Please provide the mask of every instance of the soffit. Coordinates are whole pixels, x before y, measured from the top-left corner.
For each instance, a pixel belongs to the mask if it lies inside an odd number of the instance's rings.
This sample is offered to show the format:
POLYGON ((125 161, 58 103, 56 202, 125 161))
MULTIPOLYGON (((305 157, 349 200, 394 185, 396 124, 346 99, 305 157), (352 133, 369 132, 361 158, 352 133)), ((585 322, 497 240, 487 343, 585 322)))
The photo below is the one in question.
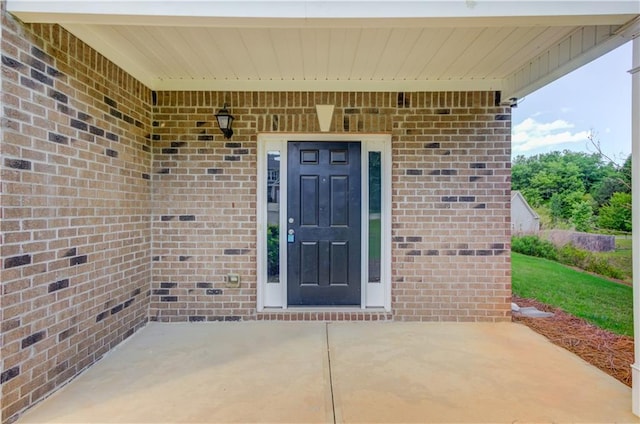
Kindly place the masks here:
POLYGON ((574 6, 584 3, 582 15, 565 8, 525 9, 515 6, 533 3, 556 3, 563 6, 566 2, 489 2, 494 8, 468 7, 456 12, 445 8, 481 2, 321 2, 158 2, 154 14, 132 9, 138 2, 122 3, 122 14, 110 3, 94 2, 98 11, 71 9, 73 2, 64 2, 68 9, 17 10, 27 2, 9 0, 8 9, 27 22, 57 22, 154 90, 445 90, 502 90, 513 96, 522 95, 622 44, 638 32, 637 16, 640 7, 629 7, 636 2, 611 2, 615 7, 603 9, 600 2, 573 2, 574 6), (439 3, 439 8, 419 9, 433 3, 439 3), (346 6, 368 6, 356 12, 346 6), (239 12, 250 4, 255 7, 250 11, 239 12), (272 9, 263 7, 269 4, 278 5, 272 9), (327 7, 315 10, 308 5, 327 7), (502 12, 494 7, 503 4, 502 12), (391 17, 379 17, 383 12, 391 17))

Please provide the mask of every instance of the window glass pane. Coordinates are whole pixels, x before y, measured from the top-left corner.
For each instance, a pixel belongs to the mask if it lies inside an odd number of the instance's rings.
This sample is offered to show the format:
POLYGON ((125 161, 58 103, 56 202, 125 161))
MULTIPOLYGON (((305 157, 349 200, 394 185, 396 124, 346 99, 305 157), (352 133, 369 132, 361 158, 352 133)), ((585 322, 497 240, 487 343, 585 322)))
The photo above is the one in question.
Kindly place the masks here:
POLYGON ((369 221, 369 282, 380 282, 381 270, 381 152, 369 152, 369 209, 368 213, 369 221))
POLYGON ((279 239, 280 193, 280 151, 268 151, 267 182, 267 262, 268 282, 279 282, 279 270, 280 250, 279 239))

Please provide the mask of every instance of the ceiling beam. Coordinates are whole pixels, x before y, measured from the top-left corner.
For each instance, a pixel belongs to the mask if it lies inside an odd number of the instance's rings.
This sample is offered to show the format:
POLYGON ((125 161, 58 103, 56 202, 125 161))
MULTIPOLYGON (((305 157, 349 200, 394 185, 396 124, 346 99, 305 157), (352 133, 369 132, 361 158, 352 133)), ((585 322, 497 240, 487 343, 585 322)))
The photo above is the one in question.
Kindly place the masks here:
POLYGON ((589 1, 579 0, 551 1, 501 0, 465 0, 388 1, 352 0, 348 1, 294 0, 289 1, 205 0, 162 1, 142 0, 94 0, 90 1, 68 0, 6 0, 7 10, 25 22, 38 23, 66 23, 135 25, 206 26, 225 26, 310 27, 331 25, 362 26, 398 25, 435 26, 503 26, 568 25, 619 24, 629 19, 629 15, 640 15, 640 3, 636 0, 589 1))
POLYGON ((152 89, 158 91, 290 91, 320 91, 329 92, 338 91, 361 92, 395 92, 442 91, 502 91, 503 80, 417 80, 389 81, 373 80, 369 81, 353 80, 216 80, 188 79, 172 79, 170 80, 151 80, 147 85, 152 89))

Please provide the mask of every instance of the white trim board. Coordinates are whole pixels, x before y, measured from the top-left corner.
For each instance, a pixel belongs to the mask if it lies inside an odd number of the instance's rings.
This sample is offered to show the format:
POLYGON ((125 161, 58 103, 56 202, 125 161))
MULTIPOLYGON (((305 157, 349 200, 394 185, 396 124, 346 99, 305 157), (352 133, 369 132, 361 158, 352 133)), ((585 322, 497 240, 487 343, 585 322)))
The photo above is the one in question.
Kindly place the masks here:
POLYGON ((503 19, 527 19, 537 24, 542 20, 552 18, 583 20, 595 16, 618 16, 638 13, 640 8, 636 0, 608 1, 572 0, 556 1, 527 1, 515 0, 481 1, 429 0, 422 1, 362 0, 326 1, 322 0, 257 1, 253 0, 184 0, 179 2, 150 0, 99 0, 87 1, 69 0, 47 1, 21 0, 7 0, 6 9, 26 22, 51 22, 53 18, 58 22, 90 22, 145 25, 154 24, 177 24, 187 25, 186 19, 201 24, 208 21, 222 18, 233 19, 240 23, 244 20, 289 20, 298 25, 317 20, 322 21, 321 25, 331 25, 335 20, 424 19, 456 20, 469 19, 493 21, 503 19))

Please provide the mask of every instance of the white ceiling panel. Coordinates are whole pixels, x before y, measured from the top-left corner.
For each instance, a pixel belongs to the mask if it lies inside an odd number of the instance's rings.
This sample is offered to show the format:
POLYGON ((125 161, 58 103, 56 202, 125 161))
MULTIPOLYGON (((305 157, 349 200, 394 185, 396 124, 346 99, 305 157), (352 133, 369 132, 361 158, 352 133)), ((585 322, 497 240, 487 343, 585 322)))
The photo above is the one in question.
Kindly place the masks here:
POLYGON ((519 28, 502 41, 499 49, 494 56, 495 60, 488 68, 488 74, 493 75, 500 75, 505 76, 522 64, 522 62, 516 62, 516 56, 521 54, 525 51, 529 50, 536 42, 537 38, 542 36, 540 35, 549 29, 545 27, 527 27, 523 28, 519 28))
POLYGON ((434 79, 434 74, 432 67, 436 60, 438 53, 445 48, 446 43, 453 35, 456 30, 455 28, 448 28, 436 29, 430 28, 424 30, 422 39, 427 38, 428 42, 423 44, 418 44, 414 57, 418 60, 414 68, 417 71, 411 79, 419 80, 434 79))
POLYGON ((329 34, 326 32, 319 33, 315 31, 301 31, 299 36, 302 54, 302 60, 304 68, 304 74, 305 80, 312 81, 316 81, 326 75, 326 64, 328 60, 330 40, 329 34))
MULTIPOLYGON (((494 35, 497 29, 481 28, 459 28, 454 31, 451 37, 449 37, 440 52, 441 53, 439 63, 431 66, 433 74, 437 79, 459 79, 461 75, 466 73, 465 63, 468 55, 472 54, 474 45, 477 49, 475 53, 484 56, 492 48, 491 41, 495 41, 494 35), (491 32, 490 36, 491 40, 486 40, 481 46, 475 42, 484 34, 491 32)), ((471 75, 472 78, 478 75, 471 75)))
MULTIPOLYGON (((275 60, 280 71, 280 75, 275 76, 274 79, 283 80, 303 80, 304 68, 302 49, 298 29, 293 29, 273 29, 265 30, 265 36, 270 35, 272 46, 271 50, 275 53, 271 60, 275 60)), ((253 54, 255 46, 247 46, 249 54, 253 54)))
POLYGON ((279 61, 273 60, 277 53, 277 50, 272 39, 272 35, 264 29, 245 29, 239 33, 240 39, 243 45, 243 49, 248 56, 250 51, 254 52, 251 56, 253 66, 256 70, 258 79, 263 80, 271 80, 275 78, 280 78, 282 74, 280 67, 279 61))
POLYGON ((461 53, 454 58, 445 72, 450 78, 455 79, 473 78, 474 79, 484 78, 491 74, 478 72, 479 65, 492 56, 499 52, 494 44, 497 40, 506 39, 513 30, 513 28, 506 27, 497 29, 482 28, 480 32, 472 35, 469 39, 464 42, 468 43, 462 49, 461 53))
MULTIPOLYGON (((156 31, 154 36, 150 36, 159 40, 159 45, 156 46, 157 49, 163 46, 172 45, 172 51, 176 58, 181 58, 183 55, 189 58, 189 63, 180 63, 180 59, 172 61, 172 75, 178 75, 182 72, 178 69, 184 66, 185 72, 184 77, 196 79, 201 78, 206 69, 217 74, 223 72, 219 63, 213 59, 220 56, 221 53, 216 42, 218 41, 206 36, 206 31, 190 28, 182 28, 178 31, 156 31)), ((163 60, 162 55, 157 58, 158 62, 163 60)))
POLYGON ((390 28, 366 28, 361 30, 358 49, 355 53, 352 71, 354 75, 359 75, 358 81, 370 81, 374 80, 374 76, 378 71, 378 69, 383 59, 380 53, 382 49, 384 49, 392 31, 390 28))
POLYGON ((405 49, 407 53, 399 58, 399 65, 394 79, 404 80, 411 79, 415 79, 421 70, 424 59, 422 56, 423 52, 430 42, 425 33, 427 30, 423 28, 419 28, 414 31, 412 31, 411 38, 407 40, 405 49))
POLYGON ((330 30, 330 42, 328 54, 328 64, 325 79, 334 80, 351 80, 354 59, 360 40, 360 29, 353 29, 337 28, 330 30))
POLYGON ((420 30, 416 28, 395 28, 390 31, 384 44, 380 46, 378 57, 380 58, 376 67, 373 79, 388 80, 395 80, 405 60, 420 34, 420 30))

